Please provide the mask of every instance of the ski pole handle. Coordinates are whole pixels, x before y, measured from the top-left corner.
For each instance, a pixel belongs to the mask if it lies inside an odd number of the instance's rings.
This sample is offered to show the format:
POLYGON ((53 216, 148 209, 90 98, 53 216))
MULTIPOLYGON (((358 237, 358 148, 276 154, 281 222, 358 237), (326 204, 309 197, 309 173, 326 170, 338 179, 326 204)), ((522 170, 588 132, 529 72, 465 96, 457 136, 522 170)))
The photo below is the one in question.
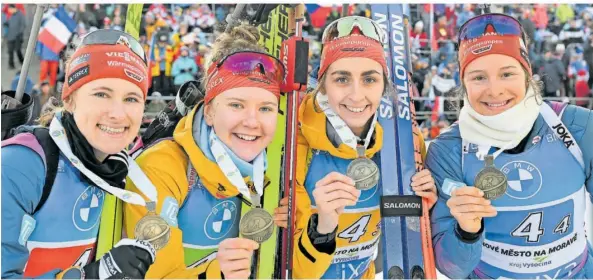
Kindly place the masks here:
POLYGON ((238 23, 240 16, 246 5, 247 4, 237 4, 232 14, 227 15, 226 22, 227 20, 227 26, 225 30, 227 33, 231 31, 234 26, 238 25, 238 23))
POLYGON ((343 4, 342 6, 342 10, 341 17, 345 17, 348 16, 349 12, 349 4, 343 4))
POLYGON ((28 74, 29 67, 34 51, 37 40, 42 18, 44 11, 48 6, 50 4, 38 4, 36 8, 34 19, 32 26, 22 67, 15 95, 15 99, 21 102, 24 92, 24 90, 28 74))

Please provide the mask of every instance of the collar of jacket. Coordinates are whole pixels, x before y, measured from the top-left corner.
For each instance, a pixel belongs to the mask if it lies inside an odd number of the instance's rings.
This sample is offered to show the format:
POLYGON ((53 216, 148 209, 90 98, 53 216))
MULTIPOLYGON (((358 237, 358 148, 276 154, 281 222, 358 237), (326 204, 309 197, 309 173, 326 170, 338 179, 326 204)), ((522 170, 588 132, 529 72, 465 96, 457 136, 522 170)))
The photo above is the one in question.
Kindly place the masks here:
MULTIPOLYGON (((183 149, 188 156, 191 163, 195 169, 200 180, 203 186, 214 196, 221 199, 241 195, 237 189, 227 178, 219 167, 217 163, 208 159, 204 154, 197 144, 192 132, 193 120, 199 108, 204 104, 198 103, 189 114, 181 119, 177 125, 173 135, 174 139, 183 149)), ((253 192, 254 191, 253 182, 249 176, 243 179, 253 192)), ((264 188, 269 185, 269 180, 265 176, 264 183, 264 188)))
MULTIPOLYGON (((344 159, 353 159, 357 158, 357 154, 355 150, 343 143, 336 145, 332 143, 327 134, 328 129, 333 130, 333 127, 327 127, 328 123, 327 118, 315 102, 313 94, 307 94, 303 100, 299 109, 300 131, 307 141, 310 148, 328 152, 333 156, 344 159)), ((373 137, 374 143, 372 146, 368 147, 365 154, 367 158, 372 158, 375 154, 381 150, 383 138, 383 129, 377 121, 373 137)))

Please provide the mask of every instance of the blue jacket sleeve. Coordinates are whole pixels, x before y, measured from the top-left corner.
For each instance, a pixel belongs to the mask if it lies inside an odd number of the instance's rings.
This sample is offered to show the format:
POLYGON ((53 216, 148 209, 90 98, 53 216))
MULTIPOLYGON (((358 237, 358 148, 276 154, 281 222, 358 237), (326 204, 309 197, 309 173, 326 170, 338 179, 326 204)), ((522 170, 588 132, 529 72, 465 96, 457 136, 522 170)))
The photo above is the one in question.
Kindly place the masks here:
POLYGON ((593 202, 593 111, 580 107, 569 105, 565 110, 562 116, 562 121, 567 127, 575 139, 583 154, 583 158, 585 165, 585 173, 586 177, 585 186, 593 202))
MULTIPOLYGON (((24 146, 13 145, 2 148, 1 156, 2 160, 1 168, 2 168, 1 206, 2 214, 1 232, 2 236, 1 245, 1 278, 23 278, 23 271, 29 256, 29 252, 27 248, 19 243, 19 238, 21 230, 21 223, 25 215, 32 215, 41 198, 45 177, 45 167, 42 160, 36 152, 24 146)), ((54 270, 38 277, 41 278, 54 278, 60 270, 54 270)))
POLYGON ((452 279, 467 278, 479 263, 482 251, 482 242, 485 237, 482 233, 478 239, 471 241, 467 241, 462 239, 457 231, 458 225, 454 217, 450 214, 450 210, 446 203, 450 196, 443 191, 443 181, 447 179, 459 182, 464 183, 462 174, 461 163, 461 139, 457 138, 441 139, 451 137, 447 135, 442 135, 430 144, 425 162, 426 167, 430 170, 435 180, 437 187, 438 200, 433 209, 431 215, 432 235, 436 266, 440 272, 452 279))

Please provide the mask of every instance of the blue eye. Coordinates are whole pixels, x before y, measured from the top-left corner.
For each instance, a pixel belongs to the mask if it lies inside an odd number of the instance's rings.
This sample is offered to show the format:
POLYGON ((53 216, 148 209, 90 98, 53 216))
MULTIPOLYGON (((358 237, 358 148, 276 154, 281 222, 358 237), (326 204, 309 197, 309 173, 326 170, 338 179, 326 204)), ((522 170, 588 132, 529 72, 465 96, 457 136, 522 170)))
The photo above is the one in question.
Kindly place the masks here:
POLYGON ((141 101, 138 98, 134 97, 129 97, 124 100, 127 102, 138 103, 141 101))
POLYGON ((339 77, 334 80, 337 83, 347 83, 348 81, 349 80, 345 77, 339 77))
POLYGON ((369 84, 377 82, 377 79, 376 79, 372 77, 366 77, 364 81, 367 84, 369 84))
POLYGON ((266 107, 261 107, 260 110, 264 112, 273 112, 276 110, 273 107, 269 106, 264 106, 266 107))
POLYGON ((239 103, 235 102, 231 103, 230 102, 228 106, 230 106, 230 107, 235 109, 239 109, 243 108, 243 105, 239 103))
POLYGON ((106 98, 109 96, 106 93, 102 92, 97 92, 93 94, 95 96, 101 98, 106 98))

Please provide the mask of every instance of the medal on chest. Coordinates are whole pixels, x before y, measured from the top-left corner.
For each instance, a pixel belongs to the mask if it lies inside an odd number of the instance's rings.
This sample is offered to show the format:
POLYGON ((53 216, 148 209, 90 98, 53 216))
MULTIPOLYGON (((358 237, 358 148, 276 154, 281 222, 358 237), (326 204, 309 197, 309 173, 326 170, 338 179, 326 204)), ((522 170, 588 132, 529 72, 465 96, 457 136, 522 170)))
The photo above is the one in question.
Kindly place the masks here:
POLYGON ((493 155, 486 155, 484 159, 485 164, 483 168, 479 171, 474 180, 474 186, 484 192, 484 197, 491 200, 496 199, 503 195, 506 191, 507 187, 507 179, 504 173, 496 168, 494 165, 494 159, 493 155))

